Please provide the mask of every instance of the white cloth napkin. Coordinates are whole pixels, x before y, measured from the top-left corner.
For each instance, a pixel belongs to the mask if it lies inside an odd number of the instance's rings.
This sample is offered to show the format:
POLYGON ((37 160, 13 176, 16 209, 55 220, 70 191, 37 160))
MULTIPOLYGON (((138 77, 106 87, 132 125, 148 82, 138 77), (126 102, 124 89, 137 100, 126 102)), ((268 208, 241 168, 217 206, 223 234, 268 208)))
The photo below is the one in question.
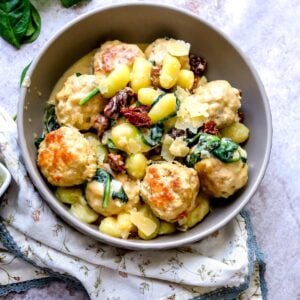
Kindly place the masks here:
POLYGON ((132 300, 149 299, 205 299, 231 299, 239 297, 239 299, 263 299, 266 290, 261 273, 262 269, 256 249, 256 245, 247 216, 239 215, 223 228, 202 241, 173 250, 157 251, 127 251, 103 244, 85 236, 70 227, 53 213, 34 188, 21 161, 17 138, 16 123, 0 107, 0 155, 13 177, 13 182, 7 193, 1 198, 0 214, 1 218, 0 231, 0 296, 12 291, 21 291, 32 286, 47 283, 47 277, 63 279, 85 289, 91 299, 128 299, 132 300))

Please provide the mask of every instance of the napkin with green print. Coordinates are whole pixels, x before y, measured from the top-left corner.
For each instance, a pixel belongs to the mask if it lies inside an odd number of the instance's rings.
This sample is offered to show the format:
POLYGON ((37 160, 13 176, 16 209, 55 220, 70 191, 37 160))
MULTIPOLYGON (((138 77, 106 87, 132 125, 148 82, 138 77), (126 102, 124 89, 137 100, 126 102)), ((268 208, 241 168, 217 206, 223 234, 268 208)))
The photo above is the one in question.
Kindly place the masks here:
POLYGON ((20 292, 32 287, 43 286, 54 280, 62 280, 73 286, 84 290, 90 299, 128 299, 132 300, 149 299, 239 299, 264 299, 266 294, 266 287, 263 276, 264 264, 253 235, 249 218, 246 211, 239 215, 223 228, 202 241, 171 250, 151 251, 135 251, 123 250, 103 244, 85 236, 70 227, 54 214, 34 188, 27 174, 21 159, 15 122, 0 107, 0 155, 13 177, 12 184, 1 200, 0 213, 0 297, 11 292, 20 292))

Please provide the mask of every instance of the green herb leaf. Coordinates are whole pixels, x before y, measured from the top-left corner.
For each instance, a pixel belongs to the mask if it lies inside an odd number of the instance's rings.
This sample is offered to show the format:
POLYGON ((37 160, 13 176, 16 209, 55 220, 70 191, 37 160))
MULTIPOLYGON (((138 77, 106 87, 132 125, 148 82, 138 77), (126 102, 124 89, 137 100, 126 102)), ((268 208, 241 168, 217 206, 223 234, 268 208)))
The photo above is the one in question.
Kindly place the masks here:
POLYGON ((80 77, 82 74, 79 72, 77 72, 75 73, 76 77, 80 77))
POLYGON ((30 18, 30 22, 29 22, 27 30, 23 39, 22 42, 26 43, 30 43, 36 40, 40 33, 41 29, 41 19, 39 14, 35 7, 30 3, 30 13, 31 11, 30 18))
POLYGON ((94 180, 104 184, 104 192, 103 196, 102 205, 103 208, 107 208, 110 197, 111 185, 111 175, 106 171, 102 169, 97 169, 96 171, 96 175, 94 176, 94 180))
POLYGON ((78 2, 82 2, 82 0, 61 0, 62 5, 67 8, 68 8, 74 5, 80 3, 78 2))
POLYGON ((184 140, 186 141, 188 146, 190 147, 196 144, 197 144, 200 134, 202 134, 202 132, 200 132, 196 134, 191 133, 188 129, 187 132, 187 138, 184 140))
POLYGON ((117 148, 112 140, 112 139, 109 138, 107 141, 107 147, 110 149, 108 150, 117 151, 120 149, 117 148))
POLYGON ((55 106, 53 105, 49 105, 46 110, 46 112, 44 120, 44 126, 46 131, 49 132, 53 131, 59 128, 60 126, 57 120, 57 118, 55 112, 55 106))
POLYGON ((187 157, 187 165, 190 167, 194 166, 197 162, 201 160, 204 156, 208 156, 211 152, 219 146, 221 142, 220 138, 214 135, 212 135, 204 133, 200 133, 195 136, 199 136, 198 143, 193 147, 191 152, 187 157))
POLYGON ((21 44, 27 42, 33 42, 38 36, 40 32, 41 26, 41 19, 39 14, 35 7, 27 0, 0 0, 0 36, 8 42, 17 48, 20 48, 21 44))
POLYGON ((89 101, 96 95, 100 93, 100 92, 99 88, 96 88, 93 90, 86 96, 82 99, 80 100, 79 105, 81 106, 85 104, 89 101))
POLYGON ((11 44, 18 48, 20 47, 21 41, 26 32, 30 18, 30 4, 29 0, 0 0, 0 35, 7 41, 11 44))
POLYGON ((31 62, 26 66, 25 67, 22 71, 20 79, 20 86, 21 86, 23 82, 29 68, 32 62, 31 62))
POLYGON ((220 146, 215 149, 213 149, 212 153, 223 162, 232 162, 236 161, 240 159, 240 155, 238 151, 235 150, 237 150, 239 146, 229 138, 222 138, 221 141, 220 146))
POLYGON ((115 191, 112 192, 112 198, 115 199, 117 198, 118 199, 123 203, 127 203, 128 201, 128 197, 123 188, 122 186, 120 190, 120 191, 117 192, 115 191))
POLYGON ((160 123, 157 124, 150 128, 149 133, 149 135, 143 134, 141 131, 140 134, 141 138, 144 144, 148 145, 146 146, 154 147, 158 145, 161 141, 164 131, 163 125, 160 123))

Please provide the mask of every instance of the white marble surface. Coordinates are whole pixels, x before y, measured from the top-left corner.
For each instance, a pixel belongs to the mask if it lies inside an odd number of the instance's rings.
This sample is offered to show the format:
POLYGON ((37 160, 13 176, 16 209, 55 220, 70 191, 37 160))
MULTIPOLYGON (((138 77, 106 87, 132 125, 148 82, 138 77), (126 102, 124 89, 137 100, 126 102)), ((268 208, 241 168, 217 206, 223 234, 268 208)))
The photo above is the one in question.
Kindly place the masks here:
MULTIPOLYGON (((260 1, 256 0, 186 0, 162 1, 172 3, 189 10, 217 26, 235 41, 248 56, 255 66, 264 84, 270 101, 273 118, 273 147, 269 167, 264 179, 256 194, 248 205, 248 209, 252 212, 252 220, 259 245, 266 255, 267 267, 266 277, 269 290, 269 299, 300 299, 300 187, 299 183, 300 165, 299 161, 300 147, 299 136, 300 120, 300 106, 299 102, 300 82, 300 45, 299 41, 300 23, 300 0, 260 1)), ((104 1, 94 0, 74 9, 62 9, 57 1, 38 0, 34 1, 40 12, 43 23, 41 35, 35 43, 23 46, 21 50, 16 50, 0 39, 0 64, 1 68, 0 77, 1 86, 0 93, 0 104, 14 116, 18 100, 19 78, 23 67, 28 64, 37 53, 43 44, 63 25, 77 16, 96 7, 102 6, 104 1)), ((62 283, 54 283, 50 286, 40 289, 33 289, 24 294, 17 295, 13 294, 3 297, 7 299, 85 299, 83 295, 76 291, 67 289, 62 283)), ((106 4, 126 1, 105 1, 106 4)))

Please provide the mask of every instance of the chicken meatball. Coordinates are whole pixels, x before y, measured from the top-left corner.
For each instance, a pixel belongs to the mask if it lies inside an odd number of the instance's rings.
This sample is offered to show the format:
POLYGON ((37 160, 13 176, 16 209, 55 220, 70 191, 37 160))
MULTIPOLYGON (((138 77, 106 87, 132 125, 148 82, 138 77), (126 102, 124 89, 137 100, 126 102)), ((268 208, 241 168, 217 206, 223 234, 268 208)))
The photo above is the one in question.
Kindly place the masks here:
POLYGON ((45 176, 49 183, 55 186, 72 186, 80 184, 87 180, 91 179, 95 175, 96 169, 96 156, 95 151, 91 145, 77 129, 69 127, 60 127, 60 128, 47 134, 45 138, 41 143, 38 150, 38 155, 37 162, 43 175, 45 176))
POLYGON ((211 157, 211 158, 204 159, 197 163, 195 167, 199 175, 202 190, 207 194, 216 198, 227 198, 233 194, 239 189, 243 187, 247 183, 248 177, 248 165, 240 160, 236 162, 230 163, 222 163, 219 159, 211 157))
POLYGON ((241 105, 240 99, 241 99, 239 90, 231 86, 227 81, 223 80, 217 80, 215 81, 211 81, 204 85, 198 87, 195 93, 199 95, 200 99, 201 105, 207 105, 208 120, 211 120, 215 122, 220 129, 227 126, 238 120, 238 116, 237 112, 241 105))
POLYGON ((80 100, 81 100, 98 87, 95 75, 83 75, 79 76, 73 75, 68 78, 63 87, 61 91, 57 93, 56 98, 56 113, 58 121, 62 125, 72 126, 82 130, 87 130, 91 128, 96 119, 98 114, 103 110, 104 106, 104 100, 100 93, 96 94, 93 98, 83 105, 79 105, 80 100))
POLYGON ((141 49, 135 44, 131 44, 123 43, 117 40, 113 41, 109 41, 103 44, 102 45, 99 50, 94 57, 94 73, 98 75, 106 75, 113 71, 117 66, 122 65, 126 65, 129 67, 131 67, 136 57, 143 57, 145 56, 141 49))
POLYGON ((163 163, 154 164, 147 167, 146 174, 142 183, 141 184, 141 195, 144 201, 146 201, 156 216, 168 222, 175 222, 185 214, 192 210, 195 206, 195 202, 200 186, 197 173, 194 169, 186 167, 178 163, 161 162, 163 163))
POLYGON ((189 57, 188 57, 190 49, 190 44, 185 42, 181 40, 177 40, 170 38, 161 38, 156 40, 147 47, 145 51, 146 58, 157 65, 161 65, 166 55, 169 54, 178 58, 181 64, 182 68, 186 69, 190 69, 189 62, 189 57))
POLYGON ((138 181, 131 180, 127 175, 121 174, 116 177, 116 180, 113 180, 111 186, 111 190, 118 189, 120 184, 123 188, 128 197, 128 201, 126 204, 117 198, 113 199, 111 195, 107 207, 103 209, 102 205, 104 190, 104 184, 95 180, 88 183, 86 189, 86 198, 89 205, 92 209, 101 214, 105 216, 110 216, 119 214, 121 212, 130 210, 132 208, 137 206, 139 202, 139 193, 140 189, 138 181))
POLYGON ((217 81, 212 81, 205 84, 201 85, 196 89, 195 94, 183 98, 178 112, 175 127, 179 129, 189 129, 194 132, 206 122, 210 121, 214 121, 219 129, 230 125, 234 122, 238 122, 238 110, 241 106, 240 99, 241 99, 239 91, 224 80, 215 80, 217 81))

